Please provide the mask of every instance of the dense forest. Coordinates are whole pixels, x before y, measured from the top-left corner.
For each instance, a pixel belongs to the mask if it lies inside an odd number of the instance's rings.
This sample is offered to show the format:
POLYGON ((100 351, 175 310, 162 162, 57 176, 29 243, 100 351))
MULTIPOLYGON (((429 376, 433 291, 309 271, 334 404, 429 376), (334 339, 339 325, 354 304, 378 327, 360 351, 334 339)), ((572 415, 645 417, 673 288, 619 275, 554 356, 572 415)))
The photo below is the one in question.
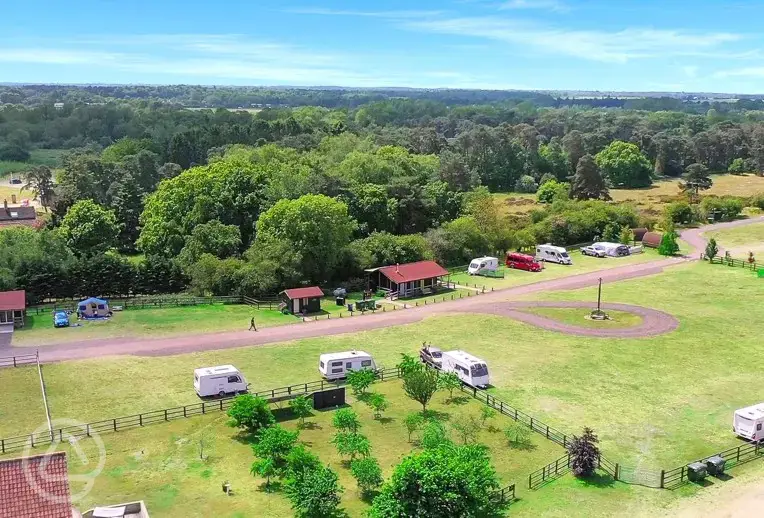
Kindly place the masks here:
POLYGON ((275 90, 247 88, 106 86, 102 87, 0 87, 0 160, 26 161, 35 148, 67 149, 56 169, 29 165, 26 180, 50 213, 44 230, 14 229, 0 231, 0 289, 26 288, 32 301, 50 297, 172 292, 189 289, 197 293, 257 295, 306 282, 354 287, 367 267, 430 257, 446 264, 462 264, 476 254, 529 246, 539 241, 571 244, 621 232, 624 228, 661 224, 662 215, 638 214, 633 207, 609 203, 608 188, 645 188, 659 177, 682 177, 687 195, 668 215, 679 223, 712 211, 733 218, 750 200, 700 198, 712 172, 764 172, 764 105, 755 100, 707 104, 675 98, 573 100, 521 92, 385 90, 275 90), (545 208, 510 218, 502 215, 491 192, 535 192, 545 208), (261 105, 259 110, 187 109, 195 104, 233 107, 261 105), (140 253, 140 262, 125 258, 140 253))

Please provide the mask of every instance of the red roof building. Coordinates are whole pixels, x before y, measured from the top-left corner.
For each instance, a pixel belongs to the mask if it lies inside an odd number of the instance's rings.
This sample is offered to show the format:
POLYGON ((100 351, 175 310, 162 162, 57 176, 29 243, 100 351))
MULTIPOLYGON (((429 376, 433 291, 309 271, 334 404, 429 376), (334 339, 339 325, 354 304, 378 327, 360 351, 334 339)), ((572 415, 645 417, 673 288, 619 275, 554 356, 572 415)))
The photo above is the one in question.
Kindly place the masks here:
POLYGON ((412 263, 399 264, 377 268, 368 272, 377 272, 377 287, 383 290, 388 291, 396 297, 405 297, 424 294, 430 291, 434 291, 442 286, 442 277, 448 276, 449 272, 434 261, 420 261, 412 263))
POLYGON ((321 311, 321 300, 324 296, 323 290, 316 286, 307 287, 288 289, 281 292, 282 306, 288 312, 294 314, 302 314, 317 313, 321 311))
POLYGON ((26 304, 25 290, 15 290, 17 291, 0 292, 0 326, 7 325, 14 325, 18 327, 23 327, 26 304))
POLYGON ((35 207, 29 206, 9 207, 6 200, 2 209, 0 209, 0 227, 15 226, 23 225, 26 226, 36 226, 38 220, 35 207))
POLYGON ((69 518, 73 517, 68 476, 66 455, 63 451, 50 454, 0 461, 0 515, 17 518, 69 518))

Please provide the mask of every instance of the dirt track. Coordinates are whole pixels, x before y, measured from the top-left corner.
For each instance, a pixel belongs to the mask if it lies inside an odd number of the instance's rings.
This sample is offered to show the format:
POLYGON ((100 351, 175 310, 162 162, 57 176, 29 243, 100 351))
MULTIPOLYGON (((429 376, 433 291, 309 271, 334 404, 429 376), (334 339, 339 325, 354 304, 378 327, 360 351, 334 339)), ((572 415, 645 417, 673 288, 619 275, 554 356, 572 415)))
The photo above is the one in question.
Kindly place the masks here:
POLYGON ((592 303, 584 302, 537 302, 508 302, 495 304, 488 308, 484 308, 480 312, 504 316, 545 329, 572 335, 596 337, 629 338, 636 338, 654 336, 667 333, 676 329, 679 324, 678 320, 671 315, 660 311, 639 306, 616 303, 603 304, 602 308, 606 310, 616 310, 635 314, 642 317, 642 323, 634 327, 602 329, 583 327, 564 323, 557 320, 530 313, 523 311, 524 308, 540 307, 559 308, 583 308, 594 309, 592 303))
MULTIPOLYGON (((764 221, 764 217, 707 226, 682 232, 682 238, 692 246, 688 256, 660 259, 646 263, 628 265, 510 288, 468 298, 409 309, 340 319, 324 320, 277 327, 265 328, 257 332, 242 331, 161 338, 130 338, 86 340, 81 342, 52 345, 40 349, 41 361, 50 362, 118 355, 161 356, 200 351, 259 345, 315 337, 348 333, 414 323, 432 315, 453 313, 478 312, 484 313, 487 306, 525 295, 541 292, 577 289, 595 285, 600 277, 606 283, 661 273, 665 267, 697 259, 706 242, 701 234, 707 231, 764 221)), ((580 328, 572 326, 555 330, 579 335, 580 328)), ((0 351, 0 355, 7 355, 24 349, 18 348, 6 348, 0 351)), ((527 315, 518 311, 513 317, 526 321, 527 315)), ((544 319, 548 329, 552 329, 552 321, 544 319)), ((566 325, 554 322, 557 327, 566 325)), ((625 332, 629 329, 611 330, 625 332)))

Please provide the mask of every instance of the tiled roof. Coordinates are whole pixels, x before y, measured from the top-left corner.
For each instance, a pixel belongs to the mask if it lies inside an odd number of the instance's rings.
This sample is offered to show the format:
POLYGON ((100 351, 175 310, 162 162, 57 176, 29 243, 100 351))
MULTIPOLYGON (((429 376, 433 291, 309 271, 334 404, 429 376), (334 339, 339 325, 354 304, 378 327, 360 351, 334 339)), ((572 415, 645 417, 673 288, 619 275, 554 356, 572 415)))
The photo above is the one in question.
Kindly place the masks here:
POLYGON ((0 513, 1 517, 26 518, 72 518, 72 513, 66 456, 63 451, 50 454, 0 461, 0 513))
POLYGON ((0 221, 35 220, 37 216, 35 206, 20 206, 18 207, 0 207, 0 221))
POLYGON ((15 291, 0 292, 0 311, 17 310, 25 309, 26 305, 25 296, 25 290, 17 290, 15 291))
POLYGON ((291 300, 302 298, 323 297, 324 295, 323 291, 319 287, 313 286, 314 287, 309 287, 289 289, 283 291, 287 296, 291 300))
POLYGON ((448 275, 448 271, 434 261, 420 261, 418 262, 387 266, 379 269, 382 274, 395 283, 408 282, 426 279, 448 275))

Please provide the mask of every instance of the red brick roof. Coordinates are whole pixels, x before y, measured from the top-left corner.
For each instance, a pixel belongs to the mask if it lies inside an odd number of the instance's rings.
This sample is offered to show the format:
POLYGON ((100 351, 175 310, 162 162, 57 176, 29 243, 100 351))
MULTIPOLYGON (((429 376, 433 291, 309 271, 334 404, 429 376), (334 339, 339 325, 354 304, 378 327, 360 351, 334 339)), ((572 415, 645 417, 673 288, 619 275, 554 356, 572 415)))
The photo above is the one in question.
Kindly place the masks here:
POLYGON ((72 513, 66 456, 65 452, 57 452, 52 454, 0 461, 0 515, 17 518, 72 518, 72 513))
POLYGON ((379 269, 380 272, 393 282, 398 283, 415 281, 448 275, 448 271, 434 261, 420 261, 418 262, 387 266, 379 269))
POLYGON ((290 300, 304 298, 323 297, 324 295, 323 291, 317 286, 309 287, 289 289, 283 291, 290 300))
POLYGON ((26 308, 25 291, 23 290, 0 292, 0 311, 11 310, 21 310, 26 308))

